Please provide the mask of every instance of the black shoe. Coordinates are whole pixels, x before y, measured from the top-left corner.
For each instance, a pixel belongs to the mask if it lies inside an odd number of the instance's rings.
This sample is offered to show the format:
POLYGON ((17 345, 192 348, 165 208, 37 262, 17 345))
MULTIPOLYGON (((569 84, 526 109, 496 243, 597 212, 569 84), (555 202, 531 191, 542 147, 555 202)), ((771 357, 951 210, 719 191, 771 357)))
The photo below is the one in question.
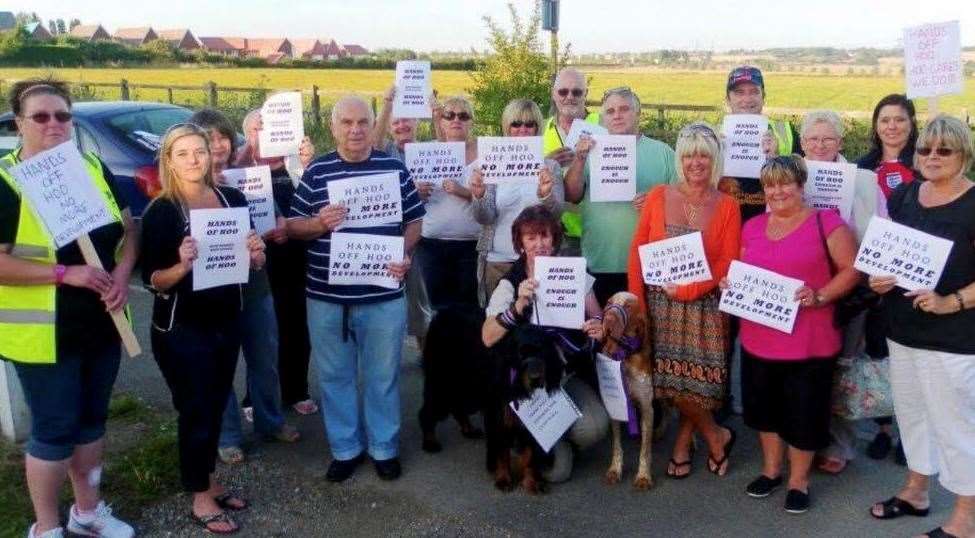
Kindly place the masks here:
POLYGON ((338 483, 344 481, 353 475, 356 469, 364 460, 364 456, 361 452, 358 456, 348 460, 333 460, 329 466, 326 475, 326 480, 338 483))
POLYGON ((764 475, 761 475, 751 482, 746 488, 746 493, 750 496, 756 498, 763 498, 768 496, 782 484, 782 477, 770 478, 764 475))
POLYGON ((398 479, 402 472, 400 463, 397 457, 385 460, 374 460, 375 471, 380 479, 389 481, 398 479))
POLYGON ((907 466, 906 455, 905 455, 902 442, 899 442, 896 447, 894 461, 895 459, 895 463, 901 466, 907 466))
POLYGON ((892 440, 889 434, 882 431, 877 433, 875 437, 868 446, 866 452, 869 457, 875 460, 882 460, 888 457, 889 454, 892 447, 892 440))
POLYGON ((784 506, 786 512, 793 514, 801 514, 809 510, 810 501, 809 494, 796 489, 790 489, 787 493, 784 506))

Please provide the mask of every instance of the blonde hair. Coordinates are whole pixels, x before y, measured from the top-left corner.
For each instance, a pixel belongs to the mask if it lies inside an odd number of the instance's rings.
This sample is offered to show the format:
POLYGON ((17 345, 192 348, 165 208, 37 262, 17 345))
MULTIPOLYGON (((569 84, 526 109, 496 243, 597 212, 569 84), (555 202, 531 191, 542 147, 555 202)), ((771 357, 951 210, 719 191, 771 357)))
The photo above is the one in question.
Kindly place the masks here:
POLYGON ((443 109, 445 110, 449 107, 457 107, 461 108, 469 114, 473 122, 474 114, 473 107, 469 100, 462 96, 453 96, 444 100, 442 104, 443 109))
MULTIPOLYGON (((916 148, 925 147, 934 149, 936 144, 941 147, 952 149, 961 153, 962 159, 961 175, 966 175, 971 169, 975 158, 971 131, 967 125, 957 118, 945 115, 939 115, 930 121, 920 133, 916 142, 916 148)), ((914 168, 919 170, 919 155, 915 152, 914 159, 914 168)))
POLYGON ((801 188, 806 183, 808 171, 803 157, 794 154, 792 155, 775 157, 770 159, 762 166, 760 174, 760 181, 763 188, 775 185, 786 185, 791 183, 795 183, 801 188))
POLYGON ((704 122, 694 122, 684 127, 678 135, 675 149, 677 166, 676 172, 679 181, 686 181, 681 163, 682 157, 694 155, 703 155, 709 157, 711 161, 711 169, 710 184, 716 187, 722 175, 722 150, 717 134, 711 126, 704 122))
POLYGON ((528 99, 515 99, 510 101, 503 111, 501 118, 501 124, 503 135, 507 135, 510 124, 514 121, 534 121, 536 125, 536 133, 540 132, 542 128, 543 117, 540 109, 536 103, 528 99))
POLYGON ((194 124, 185 123, 175 125, 166 132, 161 142, 159 153, 159 177, 161 185, 160 197, 185 206, 187 202, 186 197, 182 191, 181 183, 172 171, 172 152, 175 142, 182 138, 190 136, 199 136, 203 141, 207 152, 208 162, 205 168, 203 181, 205 185, 214 188, 215 182, 209 161, 210 157, 209 137, 205 130, 194 124))

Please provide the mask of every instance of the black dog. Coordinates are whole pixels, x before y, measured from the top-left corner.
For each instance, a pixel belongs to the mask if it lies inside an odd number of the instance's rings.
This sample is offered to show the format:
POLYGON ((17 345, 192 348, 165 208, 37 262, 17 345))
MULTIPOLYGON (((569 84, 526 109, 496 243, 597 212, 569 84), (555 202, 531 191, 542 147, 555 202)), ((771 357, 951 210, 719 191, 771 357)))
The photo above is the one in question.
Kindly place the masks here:
POLYGON ((521 473, 521 485, 530 494, 542 493, 547 489, 541 471, 551 460, 534 439, 509 406, 512 401, 517 402, 527 398, 538 388, 551 392, 559 388, 564 371, 564 364, 557 351, 553 339, 540 328, 532 326, 518 327, 510 333, 492 349, 494 368, 491 379, 491 392, 484 414, 487 433, 487 470, 493 474, 496 489, 504 491, 513 490, 511 450, 515 449, 521 473))
POLYGON ((456 305, 439 310, 431 321, 423 351, 423 364, 424 380, 423 403, 419 413, 419 419, 423 436, 422 450, 433 453, 440 452, 443 448, 436 435, 436 425, 451 414, 459 424, 463 436, 472 439, 482 438, 485 433, 471 424, 469 416, 482 410, 486 399, 490 360, 481 338, 481 330, 484 320, 483 311, 473 306, 456 305))

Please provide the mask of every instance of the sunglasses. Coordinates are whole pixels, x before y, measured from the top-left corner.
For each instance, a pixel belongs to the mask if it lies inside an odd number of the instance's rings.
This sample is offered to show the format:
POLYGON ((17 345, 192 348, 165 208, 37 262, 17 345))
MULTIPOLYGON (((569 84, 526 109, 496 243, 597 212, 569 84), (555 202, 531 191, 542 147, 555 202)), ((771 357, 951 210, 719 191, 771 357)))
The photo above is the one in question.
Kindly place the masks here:
POLYGON ((517 120, 513 121, 509 124, 511 128, 519 128, 523 127, 528 128, 537 128, 537 124, 534 120, 525 121, 521 121, 517 120))
POLYGON ((471 115, 466 112, 461 112, 457 113, 452 111, 447 111, 442 114, 442 119, 449 121, 453 121, 455 118, 461 121, 468 121, 472 119, 471 115))
POLYGON ((930 155, 933 152, 942 157, 949 157, 954 154, 956 150, 950 148, 940 147, 935 149, 927 147, 916 147, 916 153, 921 156, 926 157, 930 155))
POLYGON ((568 89, 570 88, 559 88, 556 93, 562 97, 567 97, 570 93, 574 97, 581 97, 585 94, 585 90, 578 88, 568 89))
POLYGON ((71 121, 73 116, 72 113, 64 111, 57 111, 52 114, 48 112, 38 112, 26 117, 39 124, 46 124, 53 118, 58 122, 63 124, 71 121))

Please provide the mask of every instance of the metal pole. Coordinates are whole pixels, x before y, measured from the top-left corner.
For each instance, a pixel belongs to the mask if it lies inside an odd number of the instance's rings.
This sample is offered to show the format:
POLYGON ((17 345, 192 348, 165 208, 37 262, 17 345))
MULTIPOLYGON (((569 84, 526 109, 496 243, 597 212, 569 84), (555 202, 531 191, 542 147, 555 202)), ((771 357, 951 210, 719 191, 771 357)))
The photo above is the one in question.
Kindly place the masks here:
POLYGON ((558 71, 558 30, 551 30, 551 55, 553 77, 558 71))

